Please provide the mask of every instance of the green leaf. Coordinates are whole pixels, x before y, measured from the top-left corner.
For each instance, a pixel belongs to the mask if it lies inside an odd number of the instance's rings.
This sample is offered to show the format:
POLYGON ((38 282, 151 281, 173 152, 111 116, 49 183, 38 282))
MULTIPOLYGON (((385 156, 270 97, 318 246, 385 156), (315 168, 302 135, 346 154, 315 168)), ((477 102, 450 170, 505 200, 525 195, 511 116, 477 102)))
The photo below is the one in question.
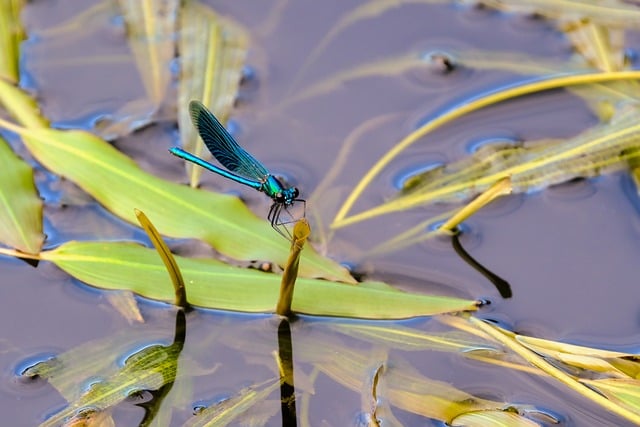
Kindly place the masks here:
MULTIPOLYGON (((181 28, 179 49, 180 53, 180 76, 178 90, 178 119, 182 148, 202 158, 211 157, 198 137, 192 124, 188 106, 191 100, 199 100, 210 109, 224 125, 227 120, 235 100, 248 47, 249 37, 248 31, 232 20, 219 16, 209 7, 198 2, 190 1, 185 4, 181 11, 181 28)), ((203 169, 186 161, 186 168, 189 175, 191 186, 196 187, 203 169)))
MULTIPOLYGON (((108 242, 69 242, 52 251, 41 253, 42 259, 51 261, 73 276, 90 285, 108 289, 127 289, 148 298, 170 302, 174 300, 174 290, 164 266, 155 251, 132 243, 108 242)), ((431 296, 401 292, 387 285, 376 283, 367 283, 352 285, 309 279, 298 279, 292 308, 294 312, 316 315, 382 319, 395 319, 431 315, 439 313, 476 309, 476 301, 440 296, 431 296)), ((249 312, 273 312, 278 298, 280 283, 279 276, 258 271, 234 267, 212 259, 192 259, 175 256, 185 281, 189 303, 199 307, 249 312)))
MULTIPOLYGON (((204 240, 226 256, 244 260, 269 260, 284 266, 288 253, 288 243, 273 231, 266 220, 257 218, 237 197, 204 191, 165 181, 140 169, 135 162, 101 139, 84 131, 63 131, 45 128, 25 129, 0 120, 0 125, 21 134, 25 144, 37 160, 53 172, 63 176, 74 182, 116 215, 137 226, 134 208, 144 211, 162 235, 180 238, 194 238, 204 240)), ((320 277, 354 283, 345 268, 309 249, 304 252, 300 272, 304 277, 320 277)))
POLYGON ((0 169, 2 173, 2 179, 0 179, 0 242, 26 253, 33 254, 39 253, 44 239, 42 228, 42 202, 38 195, 34 182, 32 168, 15 155, 6 142, 0 138, 0 169))
POLYGON ((3 0, 0 4, 0 44, 2 53, 0 56, 0 78, 5 79, 11 82, 17 82, 19 79, 19 46, 24 37, 24 31, 20 22, 20 13, 25 1, 23 0, 3 0))

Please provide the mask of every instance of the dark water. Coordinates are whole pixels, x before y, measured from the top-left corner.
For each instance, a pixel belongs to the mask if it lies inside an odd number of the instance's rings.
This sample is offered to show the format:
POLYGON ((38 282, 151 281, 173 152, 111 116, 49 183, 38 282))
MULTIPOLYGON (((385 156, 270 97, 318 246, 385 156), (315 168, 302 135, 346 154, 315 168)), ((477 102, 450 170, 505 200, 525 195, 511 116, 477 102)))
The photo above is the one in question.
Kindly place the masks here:
MULTIPOLYGON (((306 58, 340 16, 360 2, 211 2, 221 14, 230 16, 253 30, 248 64, 255 70, 256 79, 243 87, 233 116, 241 142, 270 168, 291 178, 313 202, 308 208, 326 222, 330 221, 342 199, 381 154, 453 99, 460 99, 520 79, 509 72, 460 70, 446 76, 427 70, 353 80, 328 93, 287 106, 286 99, 313 83, 341 70, 401 53, 437 47, 522 52, 560 62, 570 55, 568 43, 543 20, 460 6, 407 4, 342 31, 291 88, 306 58), (327 195, 313 192, 334 164, 344 140, 363 122, 374 120, 327 195)), ((462 236, 462 244, 476 259, 512 284, 513 298, 503 301, 490 283, 464 263, 445 242, 433 241, 374 258, 363 257, 364 251, 436 212, 428 209, 393 214, 338 230, 327 246, 330 255, 372 278, 382 278, 405 289, 492 300, 480 316, 497 320, 519 332, 572 343, 635 351, 640 333, 640 316, 636 288, 640 204, 630 179, 621 173, 586 181, 570 183, 529 195, 516 195, 500 200, 468 221, 469 233, 462 236)), ((47 384, 25 384, 14 377, 26 357, 58 353, 132 327, 110 307, 103 292, 83 286, 45 262, 35 269, 22 262, 2 256, 2 334, 0 412, 13 426, 35 425, 65 405, 64 399, 47 384)), ((134 62, 125 58, 129 54, 121 21, 106 18, 69 34, 47 36, 47 31, 94 5, 95 1, 62 0, 29 3, 22 16, 30 38, 23 45, 23 85, 36 93, 44 114, 59 126, 92 127, 97 118, 144 94, 134 62), (103 65, 97 59, 109 55, 120 58, 103 65)), ((574 135, 597 122, 581 101, 563 91, 554 91, 488 108, 443 127, 416 144, 387 167, 355 207, 356 213, 394 195, 398 176, 427 164, 461 158, 477 140, 504 137, 523 140, 574 135)), ((187 338, 183 355, 206 371, 219 363, 214 380, 196 377, 192 403, 218 399, 275 375, 271 353, 277 346, 274 323, 267 317, 199 311, 187 315, 187 338), (236 342, 211 338, 223 327, 238 337, 236 342)), ((444 381, 473 394, 501 401, 529 404, 559 416, 564 425, 621 425, 625 424, 552 381, 471 362, 446 353, 391 351, 406 359, 426 377, 444 381)), ((39 170, 36 181, 45 200, 47 248, 72 239, 144 240, 144 236, 98 206, 72 184, 39 170)), ((114 143, 147 170, 176 181, 184 180, 181 167, 165 150, 177 141, 177 134, 170 118, 114 143)), ((361 406, 360 397, 321 373, 310 405, 311 425, 355 425, 361 406)), ((140 301, 149 327, 172 334, 173 310, 165 305, 140 301)), ((205 174, 204 187, 239 192, 261 216, 267 210, 262 195, 205 174)), ((312 333, 332 334, 326 322, 304 317, 293 328, 294 357, 312 333)), ((118 425, 136 425, 142 415, 141 408, 125 403, 117 406, 114 415, 118 425)), ((398 409, 393 413, 403 425, 439 425, 398 409)), ((187 404, 172 418, 172 425, 181 425, 190 415, 187 404)), ((432 321, 421 319, 402 323, 431 332, 432 321)), ((362 353, 373 353, 373 347, 354 340, 350 345, 362 353)), ((309 376, 311 365, 303 360, 295 367, 309 376)))

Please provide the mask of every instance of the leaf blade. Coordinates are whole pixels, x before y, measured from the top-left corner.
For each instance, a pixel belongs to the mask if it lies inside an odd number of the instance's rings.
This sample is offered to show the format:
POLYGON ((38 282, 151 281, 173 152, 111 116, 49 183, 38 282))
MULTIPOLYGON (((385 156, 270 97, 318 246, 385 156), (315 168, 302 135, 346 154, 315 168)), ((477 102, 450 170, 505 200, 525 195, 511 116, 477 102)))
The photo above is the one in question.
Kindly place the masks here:
MULTIPOLYGON (((126 289, 148 298, 169 302, 174 300, 174 292, 164 266, 155 251, 132 243, 112 242, 69 242, 55 249, 41 254, 42 259, 50 261, 68 273, 86 283, 106 289, 126 289)), ((313 279, 298 279, 293 306, 295 312, 316 315, 382 319, 399 319, 440 313, 476 309, 475 301, 447 297, 433 296, 406 293, 374 283, 364 283, 356 286, 313 279)), ((196 306, 217 309, 250 312, 273 312, 277 301, 280 283, 280 276, 231 266, 212 259, 192 259, 175 256, 185 279, 190 303, 196 306)))
POLYGON ((2 178, 0 182, 0 242, 29 254, 39 254, 44 239, 42 217, 43 204, 36 190, 32 168, 15 155, 6 142, 0 137, 0 170, 2 170, 2 178))

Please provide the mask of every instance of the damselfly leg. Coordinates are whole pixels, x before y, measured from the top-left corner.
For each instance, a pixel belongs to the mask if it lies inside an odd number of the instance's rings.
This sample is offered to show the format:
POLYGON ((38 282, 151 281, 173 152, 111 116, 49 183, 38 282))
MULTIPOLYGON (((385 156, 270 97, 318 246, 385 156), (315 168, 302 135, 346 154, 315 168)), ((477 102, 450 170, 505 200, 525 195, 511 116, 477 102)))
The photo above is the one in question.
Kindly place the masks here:
POLYGON ((294 199, 293 202, 301 202, 303 206, 302 216, 297 216, 288 209, 293 205, 288 206, 282 203, 273 203, 270 208, 267 218, 271 224, 272 228, 287 240, 292 240, 293 237, 287 225, 297 222, 300 219, 306 217, 306 200, 302 199, 294 199), (283 211, 286 212, 287 219, 282 221, 282 215, 283 211))

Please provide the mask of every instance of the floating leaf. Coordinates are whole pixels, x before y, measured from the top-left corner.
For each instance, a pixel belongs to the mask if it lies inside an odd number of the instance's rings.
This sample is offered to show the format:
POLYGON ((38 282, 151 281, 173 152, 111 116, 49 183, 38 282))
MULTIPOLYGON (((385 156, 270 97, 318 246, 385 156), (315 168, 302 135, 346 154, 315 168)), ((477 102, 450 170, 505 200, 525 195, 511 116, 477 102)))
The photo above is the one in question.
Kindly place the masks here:
MULTIPOLYGON (((106 242, 69 242, 52 251, 43 252, 40 258, 53 262, 71 275, 88 284, 107 289, 126 289, 149 298, 169 302, 174 300, 174 291, 163 264, 155 251, 130 243, 106 242)), ((316 315, 384 319, 406 318, 440 313, 475 309, 477 302, 442 296, 431 296, 402 292, 381 283, 363 283, 356 286, 311 279, 298 279, 292 309, 296 312, 316 315)), ((200 307, 249 312, 273 312, 278 298, 280 282, 279 276, 258 271, 233 267, 215 260, 175 257, 185 280, 190 304, 200 307)))
MULTIPOLYGON (((210 156, 207 150, 203 150, 203 145, 193 127, 189 111, 189 101, 199 100, 212 111, 221 123, 225 124, 235 101, 247 52, 249 36, 247 30, 232 20, 219 16, 211 8, 196 1, 188 1, 181 10, 181 28, 179 49, 180 53, 180 78, 178 88, 178 120, 182 145, 185 150, 205 159, 210 156)), ((191 186, 197 187, 202 169, 186 161, 187 171, 190 177, 191 186)))
POLYGON ((0 4, 0 46, 2 54, 0 54, 0 78, 16 84, 19 79, 19 74, 20 44, 25 37, 24 31, 21 25, 20 18, 20 13, 25 1, 23 0, 3 0, 0 4))
POLYGON ((39 254, 44 238, 42 224, 42 201, 39 197, 34 182, 33 172, 30 166, 16 156, 6 142, 0 137, 0 169, 2 173, 2 179, 0 179, 0 239, 2 243, 29 254, 39 254))
MULTIPOLYGON (((224 254, 233 258, 247 260, 271 260, 283 266, 287 258, 287 244, 266 222, 253 215, 237 197, 194 189, 165 181, 141 170, 132 160, 104 141, 92 134, 82 131, 64 131, 46 128, 24 129, 0 119, 0 125, 21 134, 24 142, 36 159, 50 170, 71 180, 115 214, 133 224, 138 224, 132 208, 138 208, 154 218, 154 224, 163 235, 174 237, 202 239, 224 254)), ((354 283, 345 268, 309 249, 304 253, 300 271, 303 276, 320 277, 354 283)))

